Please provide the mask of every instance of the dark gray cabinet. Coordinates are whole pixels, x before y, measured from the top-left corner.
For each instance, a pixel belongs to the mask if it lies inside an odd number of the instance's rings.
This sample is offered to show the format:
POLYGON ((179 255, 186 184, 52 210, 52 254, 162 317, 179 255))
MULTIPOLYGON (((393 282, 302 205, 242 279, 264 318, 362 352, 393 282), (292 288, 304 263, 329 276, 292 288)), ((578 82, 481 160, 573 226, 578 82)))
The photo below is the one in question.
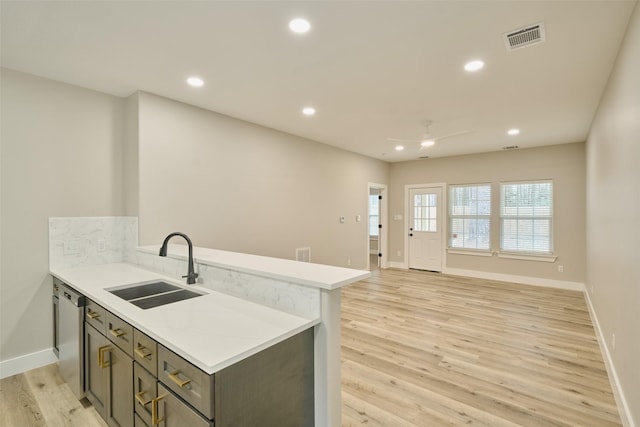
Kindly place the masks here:
MULTIPOLYGON (((87 306, 85 320, 85 388, 86 396, 104 420, 112 427, 134 427, 133 408, 133 359, 113 341, 121 338, 120 329, 105 327, 106 336, 92 326, 99 319, 98 327, 109 325, 104 312, 97 316, 91 316, 99 311, 96 304, 92 303, 87 306)), ((133 335, 131 330, 130 340, 133 341, 133 335)), ((110 313, 106 312, 107 315, 115 317, 110 313)))
POLYGON ((106 420, 107 396, 107 390, 108 372, 103 361, 104 353, 111 343, 99 332, 92 326, 86 323, 85 328, 85 393, 87 398, 93 405, 102 418, 106 420))
POLYGON ((263 427, 310 427, 314 425, 314 336, 311 328, 259 352, 213 374, 208 374, 94 302, 89 300, 85 312, 85 380, 86 396, 111 427, 181 427, 185 426, 246 427, 259 425, 263 427))

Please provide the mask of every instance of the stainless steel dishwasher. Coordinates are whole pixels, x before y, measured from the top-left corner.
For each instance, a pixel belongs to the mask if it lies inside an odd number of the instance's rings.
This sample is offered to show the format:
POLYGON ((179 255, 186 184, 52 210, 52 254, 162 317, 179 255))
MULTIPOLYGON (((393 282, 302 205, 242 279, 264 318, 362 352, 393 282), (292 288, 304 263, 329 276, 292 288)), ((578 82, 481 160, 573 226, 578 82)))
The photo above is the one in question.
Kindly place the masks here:
POLYGON ((59 288, 59 304, 58 308, 59 312, 58 336, 59 342, 59 370, 63 378, 68 384, 78 399, 84 398, 84 366, 83 359, 84 341, 84 325, 83 320, 85 301, 85 297, 63 283, 58 282, 59 288))

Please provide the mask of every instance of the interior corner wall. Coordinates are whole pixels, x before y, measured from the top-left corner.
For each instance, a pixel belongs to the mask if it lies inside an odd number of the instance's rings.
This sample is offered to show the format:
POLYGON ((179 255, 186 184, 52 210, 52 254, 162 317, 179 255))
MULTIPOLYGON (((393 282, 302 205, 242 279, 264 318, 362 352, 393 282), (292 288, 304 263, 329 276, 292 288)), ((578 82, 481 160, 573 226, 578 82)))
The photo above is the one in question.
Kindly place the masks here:
POLYGON ((597 111, 587 142, 587 290, 626 404, 631 426, 640 424, 640 192, 638 188, 640 181, 640 5, 636 5, 613 70, 597 111))
POLYGON ((406 264, 404 251, 407 232, 404 227, 405 208, 404 191, 406 185, 439 183, 456 184, 490 183, 492 187, 492 202, 491 243, 493 251, 498 251, 500 244, 499 220, 500 182, 552 179, 554 196, 553 237, 555 254, 558 258, 555 263, 501 258, 453 254, 447 253, 445 269, 464 270, 473 274, 480 272, 485 276, 518 276, 584 284, 585 277, 585 143, 574 143, 535 148, 419 160, 390 164, 389 218, 402 214, 403 219, 390 221, 389 253, 391 262, 406 264), (561 264, 565 270, 560 274, 557 267, 561 264), (401 251, 401 256, 397 256, 397 251, 401 251))
POLYGON ((100 216, 123 215, 122 140, 124 116, 123 99, 112 96, 2 68, 0 77, 1 93, 1 239, 2 245, 0 283, 0 362, 52 348, 52 322, 51 279, 48 273, 48 218, 54 216, 100 216))
POLYGON ((139 93, 139 109, 140 191, 139 196, 140 244, 158 244, 169 232, 180 231, 189 235, 197 246, 293 259, 296 248, 311 247, 311 262, 354 268, 366 268, 368 253, 368 182, 387 183, 389 164, 350 152, 147 93, 139 93))
POLYGON ((128 216, 137 217, 139 209, 139 149, 138 145, 139 137, 139 100, 138 102, 139 93, 137 92, 124 99, 125 107, 125 119, 123 149, 123 173, 124 215, 128 216))

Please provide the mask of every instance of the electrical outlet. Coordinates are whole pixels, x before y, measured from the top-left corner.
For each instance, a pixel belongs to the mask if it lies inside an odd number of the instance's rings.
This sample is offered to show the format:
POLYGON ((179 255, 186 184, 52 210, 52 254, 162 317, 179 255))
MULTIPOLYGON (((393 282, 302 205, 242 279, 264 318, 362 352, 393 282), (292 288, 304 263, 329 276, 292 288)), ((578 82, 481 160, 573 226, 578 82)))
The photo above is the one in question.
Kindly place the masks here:
POLYGON ((78 240, 68 240, 63 243, 63 255, 72 255, 79 254, 80 252, 80 241, 78 240))
POLYGON ((401 252, 399 249, 397 252, 397 256, 400 257, 401 256, 401 252))
POLYGON ((97 241, 97 252, 102 252, 106 251, 106 243, 105 239, 101 238, 100 237, 97 241))
POLYGON ((347 266, 351 266, 351 261, 349 258, 347 261, 347 266))
POLYGON ((562 265, 558 265, 558 272, 563 273, 564 271, 564 266, 562 265))

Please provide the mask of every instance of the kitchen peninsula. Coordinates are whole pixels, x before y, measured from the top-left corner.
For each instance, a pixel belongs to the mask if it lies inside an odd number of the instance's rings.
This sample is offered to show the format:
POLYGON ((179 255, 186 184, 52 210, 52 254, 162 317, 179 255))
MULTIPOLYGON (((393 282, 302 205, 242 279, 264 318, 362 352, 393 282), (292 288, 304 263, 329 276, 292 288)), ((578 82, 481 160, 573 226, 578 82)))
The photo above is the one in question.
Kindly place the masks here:
POLYGON ((187 271, 187 246, 170 244, 166 258, 158 256, 159 246, 131 247, 131 242, 137 240, 137 219, 130 218, 51 218, 50 223, 50 270, 52 275, 83 294, 167 349, 208 374, 215 374, 312 329, 313 351, 313 390, 314 426, 340 425, 341 408, 340 387, 340 287, 367 277, 369 273, 364 271, 195 247, 193 252, 198 282, 187 287, 204 295, 146 310, 141 309, 113 294, 111 290, 156 280, 184 284, 181 278, 187 271), (110 256, 94 251, 95 247, 115 248, 110 256), (75 247, 78 241, 86 245, 85 250, 75 247), (79 230, 89 230, 85 237, 79 237, 79 230))

